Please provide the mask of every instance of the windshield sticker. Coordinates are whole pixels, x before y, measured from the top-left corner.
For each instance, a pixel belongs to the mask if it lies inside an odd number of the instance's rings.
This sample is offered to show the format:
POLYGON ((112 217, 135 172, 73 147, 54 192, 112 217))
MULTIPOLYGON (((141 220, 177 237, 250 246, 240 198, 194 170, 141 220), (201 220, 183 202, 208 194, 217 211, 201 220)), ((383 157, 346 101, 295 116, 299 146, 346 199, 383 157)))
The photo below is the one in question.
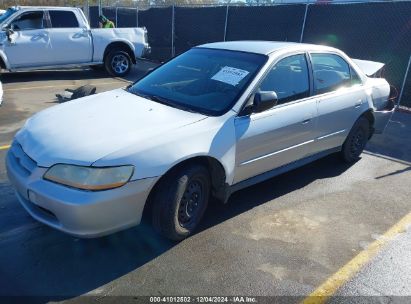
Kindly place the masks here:
POLYGON ((214 75, 211 79, 229 84, 233 86, 237 85, 245 76, 249 74, 249 72, 247 71, 231 67, 225 66, 219 72, 214 75))

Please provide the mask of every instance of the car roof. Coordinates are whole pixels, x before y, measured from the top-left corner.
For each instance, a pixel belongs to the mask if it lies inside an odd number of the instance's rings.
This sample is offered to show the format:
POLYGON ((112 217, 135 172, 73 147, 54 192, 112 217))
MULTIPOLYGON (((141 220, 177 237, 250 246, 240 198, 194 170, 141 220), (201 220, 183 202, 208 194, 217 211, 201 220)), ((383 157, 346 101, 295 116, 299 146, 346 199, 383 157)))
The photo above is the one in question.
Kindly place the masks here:
POLYGON ((73 11, 74 10, 78 10, 78 8, 76 7, 67 7, 49 6, 17 6, 14 8, 17 8, 19 10, 69 10, 73 11))
POLYGON ((337 49, 327 46, 310 44, 291 42, 265 41, 230 41, 226 42, 220 42, 204 44, 197 47, 229 50, 246 52, 267 55, 276 51, 285 49, 289 49, 295 51, 319 50, 322 51, 336 51, 337 49))

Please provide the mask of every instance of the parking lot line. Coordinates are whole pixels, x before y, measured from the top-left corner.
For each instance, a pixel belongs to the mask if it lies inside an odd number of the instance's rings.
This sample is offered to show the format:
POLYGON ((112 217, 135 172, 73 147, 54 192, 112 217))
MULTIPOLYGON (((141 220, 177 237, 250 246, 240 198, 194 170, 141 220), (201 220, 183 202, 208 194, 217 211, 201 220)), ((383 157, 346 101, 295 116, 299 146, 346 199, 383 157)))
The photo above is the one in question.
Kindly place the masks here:
POLYGON ((10 145, 2 145, 4 146, 0 146, 0 150, 6 150, 10 148, 10 145))
MULTIPOLYGON (((24 87, 20 88, 4 89, 4 92, 8 92, 25 90, 42 89, 48 88, 52 88, 65 87, 63 88, 72 87, 78 87, 81 85, 77 84, 62 84, 60 85, 40 86, 24 87)), ((117 84, 121 81, 119 80, 120 81, 111 82, 91 83, 87 84, 90 85, 95 86, 108 85, 117 84)), ((129 81, 121 80, 122 81, 126 83, 130 83, 129 81)))
POLYGON ((410 212, 394 225, 378 239, 369 245, 366 249, 362 251, 330 277, 300 303, 303 304, 320 304, 324 303, 332 296, 360 270, 364 266, 374 257, 375 257, 382 248, 391 240, 396 236, 406 230, 407 226, 411 224, 411 212, 410 212))

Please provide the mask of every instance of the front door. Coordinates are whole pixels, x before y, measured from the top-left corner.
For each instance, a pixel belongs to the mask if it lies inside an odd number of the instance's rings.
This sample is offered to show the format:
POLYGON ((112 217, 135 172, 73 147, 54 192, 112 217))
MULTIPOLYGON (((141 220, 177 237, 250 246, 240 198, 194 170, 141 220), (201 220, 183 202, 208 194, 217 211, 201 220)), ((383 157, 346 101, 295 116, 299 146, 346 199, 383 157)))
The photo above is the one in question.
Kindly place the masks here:
POLYGON ((317 109, 316 100, 310 97, 310 87, 307 60, 305 54, 296 54, 280 60, 274 65, 259 86, 258 91, 275 91, 278 97, 278 105, 261 113, 253 113, 249 115, 237 117, 235 123, 237 140, 236 155, 236 170, 234 183, 242 181, 279 167, 310 155, 314 138, 314 132, 317 116, 317 109))
POLYGON ((10 36, 10 40, 6 41, 4 48, 7 57, 10 64, 11 68, 18 68, 35 67, 49 64, 53 61, 50 51, 51 49, 49 33, 46 24, 43 11, 34 11, 30 12, 25 12, 17 16, 7 27, 13 29, 14 33, 10 36))

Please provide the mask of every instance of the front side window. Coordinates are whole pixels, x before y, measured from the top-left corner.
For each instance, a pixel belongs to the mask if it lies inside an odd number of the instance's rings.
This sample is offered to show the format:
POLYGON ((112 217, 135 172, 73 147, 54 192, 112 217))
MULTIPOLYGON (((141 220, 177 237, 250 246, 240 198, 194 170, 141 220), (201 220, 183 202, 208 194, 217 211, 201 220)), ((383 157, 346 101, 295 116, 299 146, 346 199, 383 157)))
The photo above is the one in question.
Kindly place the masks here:
POLYGON ((194 48, 164 64, 128 88, 128 92, 171 106, 189 111, 193 111, 215 116, 221 115, 231 108, 267 60, 267 56, 258 54, 215 49, 199 48, 194 48))
POLYGON ((49 12, 52 28, 75 28, 79 27, 78 21, 77 18, 73 12, 69 11, 61 11, 51 10, 49 12))
POLYGON ((349 65, 344 59, 337 55, 333 54, 324 54, 316 53, 311 55, 313 68, 314 84, 314 89, 316 94, 321 94, 337 90, 339 88, 351 86, 352 83, 350 70, 351 70, 349 65))
POLYGON ((11 22, 10 27, 11 27, 16 31, 30 30, 43 29, 44 27, 43 18, 44 12, 42 11, 37 11, 33 12, 23 13, 11 22))
POLYGON ((262 82, 259 88, 259 91, 273 91, 277 94, 278 100, 278 104, 281 104, 308 97, 310 93, 308 67, 306 58, 304 54, 299 54, 297 55, 290 56, 279 61, 270 71, 262 82))

